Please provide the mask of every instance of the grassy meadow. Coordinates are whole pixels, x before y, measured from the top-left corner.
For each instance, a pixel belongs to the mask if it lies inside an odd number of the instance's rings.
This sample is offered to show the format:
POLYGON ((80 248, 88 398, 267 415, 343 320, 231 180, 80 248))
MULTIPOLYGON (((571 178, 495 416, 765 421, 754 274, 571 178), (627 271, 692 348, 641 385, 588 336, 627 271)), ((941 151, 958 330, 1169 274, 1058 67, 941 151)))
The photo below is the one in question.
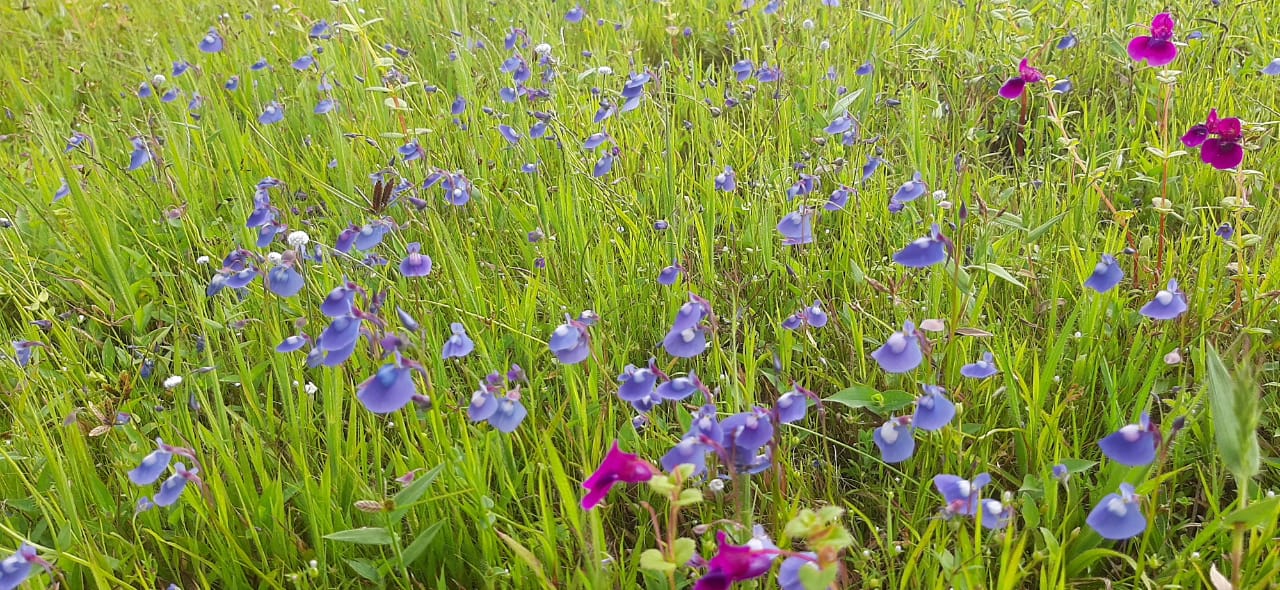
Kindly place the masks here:
POLYGON ((1280 209, 1274 171, 1280 168, 1280 79, 1263 71, 1280 53, 1280 8, 1260 1, 785 0, 404 1, 70 2, 7 0, 0 5, 0 534, 0 558, 29 543, 51 566, 20 576, 0 566, 0 588, 443 588, 1132 588, 1280 588, 1277 362, 1280 358, 1280 209), (708 405, 722 422, 736 414, 773 422, 764 463, 750 475, 707 440, 707 472, 616 486, 600 506, 583 509, 584 485, 614 443, 657 469, 708 405), (957 412, 944 429, 901 429, 916 441, 910 459, 887 464, 875 439, 889 421, 910 417, 923 385, 941 386, 957 412), (641 411, 619 397, 619 374, 649 361, 670 377, 696 373, 706 390, 641 411), (1220 171, 1181 139, 1213 110, 1242 121, 1243 163, 1220 171), (947 511, 935 475, 991 475, 981 494, 1007 511, 997 530, 947 511), (130 480, 158 439, 182 449, 172 459, 200 469, 173 505, 147 507, 173 469, 148 486, 130 480), (350 281, 362 331, 347 359, 319 366, 331 321, 320 303, 350 281), (1144 530, 1123 540, 1105 539, 1085 520, 1124 483, 1134 486, 1144 530), (1146 413, 1157 432, 1157 460, 1130 467, 1104 455, 1098 442, 1146 413), (510 433, 474 418, 473 393, 492 371, 528 413, 510 433), (1177 58, 1160 68, 1132 59, 1125 49, 1162 11, 1173 14, 1177 58), (925 360, 912 370, 892 374, 872 355, 910 320, 925 360), (743 545, 758 524, 777 547, 752 554, 764 571, 730 576, 716 533, 743 545), (379 414, 356 395, 389 374, 412 379, 413 402, 379 414), (917 269, 894 261, 938 223, 946 261, 917 269), (774 404, 796 385, 815 394, 804 418, 782 424, 774 404), (1168 320, 1140 313, 1176 279, 1187 310, 1168 320), (1101 294, 1084 286, 1103 255, 1114 255, 1124 279, 1101 294), (1044 75, 1012 101, 997 94, 1024 58, 1044 75), (553 354, 565 324, 590 352, 580 363, 553 354), (672 323, 693 294, 708 302, 694 333, 672 323), (401 270, 411 243, 432 260, 426 277, 401 270), (960 373, 988 351, 999 373, 979 380, 960 373), (818 554, 812 574, 780 575, 802 550, 818 554), (442 359, 456 322, 475 348, 442 359), (706 337, 697 354, 676 357, 663 342, 706 337), (275 349, 295 334, 309 335, 297 353, 275 349), (829 322, 798 314, 818 301, 829 322), (672 261, 680 270, 672 286, 658 281, 672 261), (800 240, 779 230, 800 218, 800 240), (514 363, 526 376, 504 384, 514 363), (826 208, 844 186, 848 202, 826 208))

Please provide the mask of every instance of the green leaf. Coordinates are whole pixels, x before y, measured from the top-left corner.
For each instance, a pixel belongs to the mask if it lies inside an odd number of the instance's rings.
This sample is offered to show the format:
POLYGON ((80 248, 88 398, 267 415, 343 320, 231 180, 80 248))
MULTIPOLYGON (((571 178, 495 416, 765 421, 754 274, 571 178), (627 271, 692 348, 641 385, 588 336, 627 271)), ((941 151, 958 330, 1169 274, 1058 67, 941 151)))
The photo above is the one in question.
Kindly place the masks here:
POLYGON ((985 265, 979 266, 972 266, 969 268, 981 269, 985 270, 1019 288, 1026 289, 1025 285, 1018 281, 1006 268, 994 263, 986 263, 985 265))
POLYGON ((370 562, 365 559, 347 559, 346 562, 359 576, 371 582, 377 583, 381 581, 382 576, 378 569, 370 562))
POLYGON ((504 543, 530 568, 541 583, 543 588, 553 588, 546 576, 544 569, 540 561, 530 550, 510 536, 500 531, 495 530, 495 532, 504 543))
POLYGON ((896 390, 881 392, 864 385, 855 385, 827 397, 825 401, 837 403, 852 408, 866 408, 880 414, 886 414, 908 406, 915 400, 914 396, 904 391, 896 390))
POLYGON ((839 569, 835 564, 830 564, 820 569, 815 566, 804 566, 799 569, 799 579, 806 590, 825 590, 831 587, 838 575, 839 569))
POLYGON ((675 540, 673 547, 674 549, 674 561, 676 565, 685 564, 691 560, 696 550, 697 545, 695 540, 688 538, 682 537, 675 540))
POLYGON ((387 529, 380 527, 362 527, 333 533, 324 536, 325 539, 334 541, 357 544, 374 545, 390 545, 393 541, 393 537, 387 529))
POLYGON ((1274 496, 1250 505, 1246 508, 1234 511, 1224 517, 1224 522, 1228 524, 1240 524, 1248 528, 1275 523, 1280 511, 1280 496, 1274 496))
POLYGON ((1258 417, 1257 386, 1249 376, 1240 371, 1233 375, 1223 362, 1215 348, 1210 345, 1207 349, 1205 362, 1207 373, 1209 403, 1214 425, 1216 444, 1224 464, 1238 482, 1252 478, 1260 469, 1260 452, 1256 433, 1258 417))
POLYGON ((1063 219, 1064 219, 1068 212, 1063 211, 1042 224, 1034 228, 1029 231, 1025 240, 1027 244, 1034 243, 1063 219))
POLYGON ((864 92, 864 89, 860 88, 847 94, 836 101, 831 107, 828 112, 828 120, 842 115, 845 110, 864 92))
POLYGON ((703 500, 703 496, 700 490, 690 488, 692 489, 685 489, 681 491, 675 505, 681 507, 697 504, 703 500))
POLYGON ((661 552, 657 549, 650 548, 643 552, 640 557, 639 567, 643 569, 663 572, 674 571, 676 565, 667 561, 661 552))
POLYGON ((447 521, 441 519, 420 532, 414 540, 401 554, 401 562, 403 567, 407 567, 416 562, 429 547, 447 521))
POLYGON ((1063 459, 1061 462, 1067 469, 1069 473, 1073 474, 1086 472, 1097 465, 1097 461, 1091 461, 1087 460, 1070 458, 1071 459, 1063 459))

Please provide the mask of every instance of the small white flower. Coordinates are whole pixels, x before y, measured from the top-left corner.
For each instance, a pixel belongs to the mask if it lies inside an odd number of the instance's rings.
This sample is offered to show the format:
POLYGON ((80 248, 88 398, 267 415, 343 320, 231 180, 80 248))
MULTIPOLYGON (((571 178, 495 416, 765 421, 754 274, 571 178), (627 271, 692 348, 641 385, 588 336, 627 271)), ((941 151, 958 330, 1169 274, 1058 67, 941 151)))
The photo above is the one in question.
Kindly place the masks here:
POLYGON ((815 28, 815 22, 811 19, 807 19, 802 22, 802 27, 807 30, 811 30, 815 28))
POLYGON ((830 42, 827 40, 823 40, 819 45, 819 49, 823 51, 829 50, 831 46, 830 42))
POLYGON ((267 255, 267 260, 272 264, 279 264, 282 258, 281 254, 276 252, 272 252, 267 255))
POLYGON ((598 74, 607 76, 612 74, 613 72, 612 68, 608 66, 601 66, 596 69, 596 71, 598 74))
POLYGON ((166 80, 165 76, 157 74, 152 78, 152 85, 157 87, 161 86, 165 84, 166 80))
POLYGON ((551 46, 545 42, 540 44, 536 45, 534 49, 536 54, 543 56, 550 54, 552 50, 551 46))
POLYGON ((940 201, 946 199, 947 195, 946 191, 939 189, 932 193, 933 198, 940 201))
POLYGON ((304 391, 309 395, 315 395, 318 391, 318 387, 312 382, 307 382, 304 387, 304 391))
POLYGON ((301 248, 309 243, 310 239, 308 234, 303 231, 293 231, 287 237, 287 243, 294 248, 301 248))
POLYGON ((176 387, 183 382, 183 377, 176 375, 174 375, 169 377, 164 380, 163 385, 166 389, 171 389, 176 387))
POLYGON ((1178 349, 1175 348, 1164 356, 1164 362, 1168 365, 1176 365, 1181 363, 1182 357, 1178 349))
POLYGON ((210 257, 206 255, 205 256, 201 256, 196 259, 196 263, 200 265, 204 265, 210 263, 210 257))
POLYGON ((711 491, 716 492, 721 492, 724 488, 724 481, 720 479, 716 478, 717 479, 711 479, 708 483, 708 487, 711 491))

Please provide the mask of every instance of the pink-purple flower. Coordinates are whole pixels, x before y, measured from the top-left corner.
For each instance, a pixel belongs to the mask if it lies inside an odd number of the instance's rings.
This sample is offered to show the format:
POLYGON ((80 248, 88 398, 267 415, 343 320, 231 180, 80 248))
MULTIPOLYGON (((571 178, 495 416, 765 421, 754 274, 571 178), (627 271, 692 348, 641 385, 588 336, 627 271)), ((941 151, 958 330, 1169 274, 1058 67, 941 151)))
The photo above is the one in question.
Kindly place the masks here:
POLYGON ((1219 170, 1225 170, 1237 167, 1243 161, 1242 128, 1239 118, 1219 118, 1216 109, 1210 111, 1205 123, 1193 126, 1180 140, 1189 148, 1200 148, 1201 160, 1219 170))
POLYGON ((1045 78, 1040 71, 1030 66, 1027 59, 1023 58, 1019 65, 1019 75, 1006 81, 999 90, 999 95, 1004 98, 1012 100, 1021 97, 1025 90, 1027 84, 1043 82, 1045 78))
POLYGON ((1150 66, 1157 67, 1166 65, 1172 62, 1177 56, 1177 48, 1172 39, 1175 22, 1169 13, 1160 13, 1153 18, 1150 29, 1150 35, 1138 36, 1131 40, 1128 46, 1128 54, 1136 62, 1146 61, 1150 66))
POLYGON ((581 501, 581 505, 584 510, 591 510, 603 501, 613 486, 618 483, 639 483, 648 482, 658 472, 653 465, 633 454, 622 452, 616 439, 597 470, 583 482, 582 486, 588 491, 581 501))

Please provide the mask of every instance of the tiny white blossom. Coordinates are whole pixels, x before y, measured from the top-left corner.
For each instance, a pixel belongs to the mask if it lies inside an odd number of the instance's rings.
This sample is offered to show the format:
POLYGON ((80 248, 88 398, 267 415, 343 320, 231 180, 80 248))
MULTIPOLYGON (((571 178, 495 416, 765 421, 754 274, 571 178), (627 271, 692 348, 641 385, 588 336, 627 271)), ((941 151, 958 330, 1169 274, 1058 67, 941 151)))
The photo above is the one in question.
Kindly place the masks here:
POLYGON ((607 76, 612 74, 613 72, 612 68, 608 66, 601 66, 596 69, 596 71, 598 74, 607 76))
POLYGON ((552 50, 551 46, 546 43, 542 43, 535 46, 535 53, 541 56, 548 55, 552 50))
POLYGON ((318 391, 318 387, 312 382, 307 382, 304 387, 304 391, 309 395, 315 395, 318 391))
POLYGON ((176 375, 174 375, 169 377, 164 380, 163 385, 167 389, 171 389, 179 385, 183 382, 183 377, 176 375))
POLYGON ((282 258, 281 254, 276 252, 272 252, 267 255, 268 261, 273 264, 279 264, 282 258))
POLYGON ((299 230, 290 233, 287 237, 287 243, 294 248, 301 248, 309 243, 310 239, 307 233, 299 230))
POLYGON ((716 492, 721 492, 724 488, 724 481, 720 479, 716 478, 717 479, 711 479, 708 483, 708 487, 711 491, 716 492))
POLYGON ((152 77, 152 85, 157 87, 165 84, 166 80, 165 76, 158 74, 152 77))
POLYGON ((210 261, 210 257, 206 255, 197 258, 196 261, 197 264, 202 265, 208 264, 210 261))

